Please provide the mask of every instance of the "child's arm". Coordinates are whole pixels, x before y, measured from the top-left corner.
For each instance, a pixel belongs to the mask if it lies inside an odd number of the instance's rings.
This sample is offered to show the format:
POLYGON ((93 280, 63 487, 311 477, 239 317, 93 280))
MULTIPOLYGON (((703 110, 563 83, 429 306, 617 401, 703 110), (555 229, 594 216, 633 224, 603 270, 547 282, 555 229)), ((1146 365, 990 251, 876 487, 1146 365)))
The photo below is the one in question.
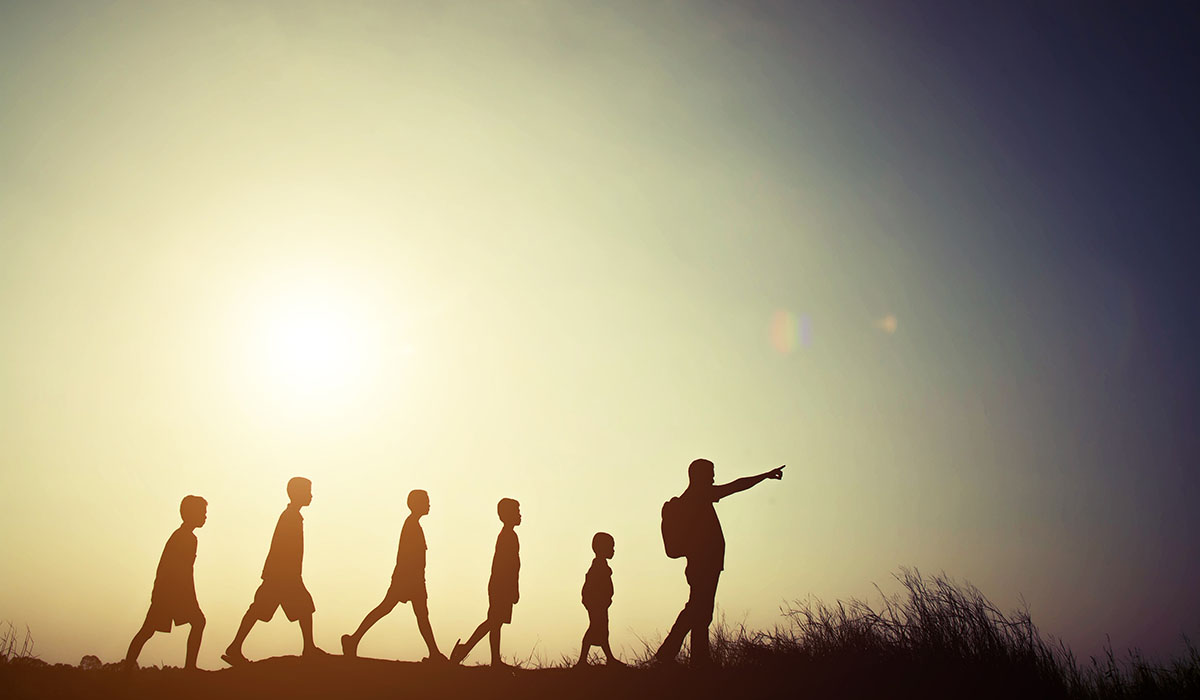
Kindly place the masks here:
POLYGON ((766 479, 774 479, 778 480, 782 478, 783 473, 782 471, 786 465, 781 465, 780 467, 758 475, 741 478, 727 484, 713 486, 715 502, 725 497, 748 489, 756 485, 766 479))

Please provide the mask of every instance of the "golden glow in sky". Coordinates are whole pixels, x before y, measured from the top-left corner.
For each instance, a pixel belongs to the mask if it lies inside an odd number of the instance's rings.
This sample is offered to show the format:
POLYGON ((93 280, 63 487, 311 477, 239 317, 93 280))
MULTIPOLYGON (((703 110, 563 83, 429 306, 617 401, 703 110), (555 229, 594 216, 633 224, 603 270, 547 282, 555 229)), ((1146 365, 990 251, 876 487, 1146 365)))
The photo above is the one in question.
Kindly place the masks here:
MULTIPOLYGON (((564 11, 558 3, 266 3, 116 3, 44 10, 31 2, 0 19, 0 66, 0 110, 0 606, 0 618, 31 626, 45 660, 118 659, 144 616, 158 557, 188 493, 208 499, 208 523, 197 532, 196 589, 208 623, 199 665, 213 668, 253 595, 290 476, 311 478, 314 503, 305 509, 305 579, 316 602, 316 641, 330 650, 385 593, 410 489, 429 491, 427 575, 432 625, 444 652, 482 617, 500 497, 521 501, 521 599, 503 644, 512 656, 574 654, 588 619, 578 598, 595 531, 615 536, 613 647, 631 649, 664 633, 687 598, 682 563, 665 558, 658 532, 661 503, 684 489, 690 460, 713 459, 718 483, 788 463, 787 474, 719 504, 729 551, 716 602, 731 622, 769 628, 789 599, 869 595, 902 564, 968 579, 1006 608, 1025 596, 1043 629, 1093 642, 1139 623, 1098 619, 1117 594, 1084 584, 1143 575, 1080 545, 1083 529, 1060 514, 1077 490, 1061 470, 1060 417, 1013 386, 1033 374, 1027 354, 1009 350, 1038 331, 984 339, 977 327, 1005 329, 1003 312, 953 288, 956 280, 927 250, 955 250, 958 233, 981 222, 917 195, 840 130, 845 104, 817 98, 819 80, 851 84, 871 51, 870 26, 841 45, 817 23, 803 25, 803 59, 783 70, 768 27, 752 17, 686 11, 671 3, 630 3, 624 15, 601 4, 564 11)), ((408 611, 401 607, 364 638, 361 655, 419 659, 424 649, 408 611)), ((255 631, 245 650, 251 658, 297 652, 296 626, 276 621, 255 631)), ((185 634, 156 635, 141 657, 146 665, 181 658, 185 634)), ((920 160, 948 181, 963 167, 952 153, 920 160)))

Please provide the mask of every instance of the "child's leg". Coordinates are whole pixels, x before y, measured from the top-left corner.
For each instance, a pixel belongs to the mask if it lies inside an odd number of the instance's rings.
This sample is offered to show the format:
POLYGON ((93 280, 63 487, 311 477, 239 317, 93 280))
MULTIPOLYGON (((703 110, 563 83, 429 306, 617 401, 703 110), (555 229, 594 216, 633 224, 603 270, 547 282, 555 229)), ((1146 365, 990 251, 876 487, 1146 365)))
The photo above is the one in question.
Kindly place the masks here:
POLYGON ((588 654, 592 645, 589 643, 590 635, 590 626, 589 629, 584 635, 581 644, 581 649, 578 661, 577 661, 576 666, 583 666, 587 664, 588 654))
POLYGON ((464 645, 465 651, 468 654, 483 637, 483 636, 489 632, 492 626, 490 620, 485 620, 479 625, 468 640, 464 645))
POLYGON ((242 657, 242 646, 244 641, 252 628, 258 619, 253 610, 253 605, 244 615, 234 639, 227 648, 226 653, 235 657, 242 657))
POLYGON ((300 616, 298 620, 301 629, 303 641, 303 653, 311 653, 315 651, 319 651, 314 642, 313 635, 313 617, 311 612, 300 616))
POLYGON ((500 666, 504 665, 502 661, 500 653, 501 633, 502 623, 495 623, 490 630, 489 638, 491 653, 491 666, 500 666))
POLYGON ((600 645, 602 650, 606 656, 607 663, 623 665, 623 663, 618 660, 613 653, 610 646, 608 637, 606 636, 600 645))
POLYGON ((191 628, 188 636, 185 666, 186 669, 196 669, 196 663, 203 633, 206 623, 206 618, 200 613, 197 618, 191 622, 191 628))
POLYGON ((126 664, 134 664, 139 656, 144 645, 152 636, 156 630, 148 623, 144 623, 130 642, 125 660, 126 664))
POLYGON ((350 637, 357 643, 373 625, 393 610, 398 602, 389 599, 385 597, 383 601, 368 613, 354 633, 350 637))
POLYGON ((416 618, 419 631, 427 646, 428 652, 431 659, 443 656, 439 650, 430 624, 427 600, 423 598, 419 598, 412 601, 413 610, 416 618))

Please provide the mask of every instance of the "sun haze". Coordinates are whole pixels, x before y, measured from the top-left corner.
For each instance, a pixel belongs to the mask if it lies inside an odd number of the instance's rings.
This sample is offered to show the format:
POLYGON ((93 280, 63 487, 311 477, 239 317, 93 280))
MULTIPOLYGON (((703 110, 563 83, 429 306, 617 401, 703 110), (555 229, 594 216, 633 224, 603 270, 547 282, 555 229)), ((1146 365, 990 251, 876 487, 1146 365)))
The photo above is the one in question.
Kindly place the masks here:
MULTIPOLYGON (((506 655, 575 653, 589 618, 579 599, 596 531, 613 535, 611 641, 618 654, 665 635, 687 594, 682 562, 664 556, 659 509, 686 487, 692 459, 712 459, 718 483, 788 463, 787 476, 718 504, 727 547, 716 603, 731 621, 766 629, 791 598, 869 596, 902 564, 968 579, 1007 609, 1026 599, 1041 627, 1089 651, 1111 634, 1116 647, 1175 648, 1180 623, 1197 620, 1195 551, 1178 533, 1195 531, 1183 446, 1170 431, 1186 408, 1156 367, 1166 323, 1146 311, 1155 289, 1121 255, 1085 238, 1101 224, 1042 197, 1054 188, 1028 176, 1092 119, 1070 112, 1052 150, 996 110, 1032 101, 1001 94, 1007 63, 963 64, 958 31, 836 2, 824 11, 767 3, 532 3, 13 3, 0 10, 0 598, 0 618, 31 627, 42 659, 75 663, 86 653, 117 660, 145 614, 158 559, 188 493, 209 503, 195 558, 196 596, 208 620, 199 666, 214 669, 255 591, 290 477, 311 478, 313 503, 304 509, 304 580, 315 601, 315 642, 332 651, 387 591, 410 490, 425 489, 429 619, 445 651, 484 617, 499 498, 520 501, 520 600, 504 633, 506 655)), ((364 656, 417 659, 426 647, 403 608, 377 623, 358 650, 364 656)), ((251 658, 299 652, 293 624, 260 624, 245 644, 251 658)), ((182 659, 185 634, 155 635, 140 656, 145 665, 182 659)), ((990 54, 1016 63, 1029 43, 998 34, 990 54)))

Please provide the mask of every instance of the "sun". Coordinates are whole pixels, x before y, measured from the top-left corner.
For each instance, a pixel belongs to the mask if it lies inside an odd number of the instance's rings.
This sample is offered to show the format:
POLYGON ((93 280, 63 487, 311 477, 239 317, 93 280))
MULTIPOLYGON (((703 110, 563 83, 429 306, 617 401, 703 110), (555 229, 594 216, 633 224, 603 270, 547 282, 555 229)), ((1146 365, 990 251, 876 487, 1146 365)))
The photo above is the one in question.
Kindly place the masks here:
POLYGON ((256 313, 251 333, 253 362, 252 372, 259 378, 259 384, 270 394, 286 401, 309 399, 327 400, 347 397, 362 389, 371 365, 372 349, 372 327, 361 304, 338 290, 317 285, 281 290, 265 299, 256 313))
POLYGON ((281 311, 277 317, 269 321, 264 331, 264 346, 268 372, 281 387, 299 393, 323 393, 348 388, 360 373, 362 361, 362 336, 349 316, 325 305, 301 305, 281 311))

